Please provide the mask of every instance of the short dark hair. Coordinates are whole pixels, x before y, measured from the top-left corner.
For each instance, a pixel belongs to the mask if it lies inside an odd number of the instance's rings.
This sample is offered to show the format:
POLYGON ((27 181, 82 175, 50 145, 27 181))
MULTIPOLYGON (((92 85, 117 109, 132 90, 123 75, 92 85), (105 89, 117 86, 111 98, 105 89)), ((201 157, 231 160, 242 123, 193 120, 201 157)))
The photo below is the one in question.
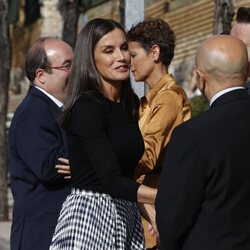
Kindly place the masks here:
POLYGON ((250 8, 244 7, 240 7, 237 11, 236 17, 236 21, 239 23, 250 23, 250 8))
POLYGON ((45 50, 44 45, 45 41, 50 39, 54 39, 56 38, 48 37, 42 37, 36 41, 28 51, 25 60, 25 70, 27 78, 32 82, 33 82, 36 76, 36 70, 39 68, 43 69, 49 72, 50 71, 49 69, 51 65, 51 63, 48 58, 45 50))
POLYGON ((159 59, 164 65, 169 66, 174 56, 175 42, 175 35, 168 23, 163 20, 159 18, 155 19, 149 18, 142 21, 135 25, 129 30, 127 34, 128 38, 128 41, 132 41, 139 42, 145 50, 145 51, 149 52, 153 45, 158 45, 160 48, 160 54, 159 59))

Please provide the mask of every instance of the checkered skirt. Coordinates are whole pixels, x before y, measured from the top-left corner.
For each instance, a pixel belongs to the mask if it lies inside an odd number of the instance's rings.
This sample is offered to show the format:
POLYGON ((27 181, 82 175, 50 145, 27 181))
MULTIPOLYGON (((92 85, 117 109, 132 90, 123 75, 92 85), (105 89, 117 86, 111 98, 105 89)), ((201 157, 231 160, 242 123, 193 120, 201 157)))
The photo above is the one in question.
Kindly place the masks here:
POLYGON ((67 198, 62 207, 50 248, 50 250, 134 250, 145 250, 143 231, 139 212, 136 203, 120 199, 111 198, 109 195, 74 189, 67 198))

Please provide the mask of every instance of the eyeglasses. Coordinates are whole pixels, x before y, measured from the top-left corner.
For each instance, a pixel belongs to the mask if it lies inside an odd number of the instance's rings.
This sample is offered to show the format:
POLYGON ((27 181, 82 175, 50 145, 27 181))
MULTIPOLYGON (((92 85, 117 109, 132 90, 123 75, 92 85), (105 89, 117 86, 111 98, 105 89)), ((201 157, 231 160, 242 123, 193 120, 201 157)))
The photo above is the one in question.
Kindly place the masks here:
POLYGON ((71 67, 72 66, 68 64, 68 65, 54 66, 48 67, 45 69, 55 69, 64 71, 69 72, 71 67))

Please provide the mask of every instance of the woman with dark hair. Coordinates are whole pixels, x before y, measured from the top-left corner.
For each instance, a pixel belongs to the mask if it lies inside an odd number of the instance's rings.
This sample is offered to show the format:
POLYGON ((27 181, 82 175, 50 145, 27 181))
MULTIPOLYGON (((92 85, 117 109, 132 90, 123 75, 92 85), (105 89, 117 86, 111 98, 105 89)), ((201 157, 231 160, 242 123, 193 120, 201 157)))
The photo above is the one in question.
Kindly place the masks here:
MULTIPOLYGON (((141 81, 146 82, 149 87, 149 91, 141 99, 139 114, 139 125, 144 140, 145 150, 143 155, 135 171, 134 178, 139 182, 152 187, 156 188, 160 171, 160 167, 163 153, 165 147, 169 141, 172 132, 175 127, 181 123, 187 120, 191 117, 191 113, 189 101, 183 89, 176 82, 172 76, 168 72, 169 66, 174 56, 175 42, 175 35, 167 23, 161 19, 146 19, 132 27, 128 32, 127 36, 129 49, 131 56, 131 70, 136 81, 141 81)), ((150 246, 153 240, 149 235, 146 235, 146 245, 150 246)), ((144 231, 147 233, 147 224, 144 231)), ((154 218, 154 214, 151 214, 151 218, 154 218)), ((146 205, 150 208, 152 206, 146 205)))
POLYGON ((71 168, 72 192, 67 198, 63 205, 50 249, 89 249, 94 250, 121 249, 144 249, 144 240, 140 217, 137 206, 137 202, 142 203, 154 204, 156 194, 156 190, 139 184, 133 180, 133 173, 136 166, 143 153, 144 145, 138 125, 138 100, 131 87, 129 77, 130 56, 126 39, 126 34, 121 25, 112 20, 93 19, 81 31, 77 39, 68 87, 68 92, 63 119, 63 128, 67 131, 69 147, 69 159, 71 168))

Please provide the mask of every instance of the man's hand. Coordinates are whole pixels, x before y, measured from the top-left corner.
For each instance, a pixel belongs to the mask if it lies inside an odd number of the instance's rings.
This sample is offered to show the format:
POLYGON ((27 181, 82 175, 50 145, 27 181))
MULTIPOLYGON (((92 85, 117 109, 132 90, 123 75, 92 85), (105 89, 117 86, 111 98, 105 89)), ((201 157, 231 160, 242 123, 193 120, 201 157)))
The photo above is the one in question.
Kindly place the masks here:
POLYGON ((54 167, 56 168, 58 173, 66 176, 64 176, 65 179, 69 179, 71 178, 70 173, 70 171, 69 160, 65 158, 60 157, 60 158, 57 159, 63 164, 57 165, 54 167))

